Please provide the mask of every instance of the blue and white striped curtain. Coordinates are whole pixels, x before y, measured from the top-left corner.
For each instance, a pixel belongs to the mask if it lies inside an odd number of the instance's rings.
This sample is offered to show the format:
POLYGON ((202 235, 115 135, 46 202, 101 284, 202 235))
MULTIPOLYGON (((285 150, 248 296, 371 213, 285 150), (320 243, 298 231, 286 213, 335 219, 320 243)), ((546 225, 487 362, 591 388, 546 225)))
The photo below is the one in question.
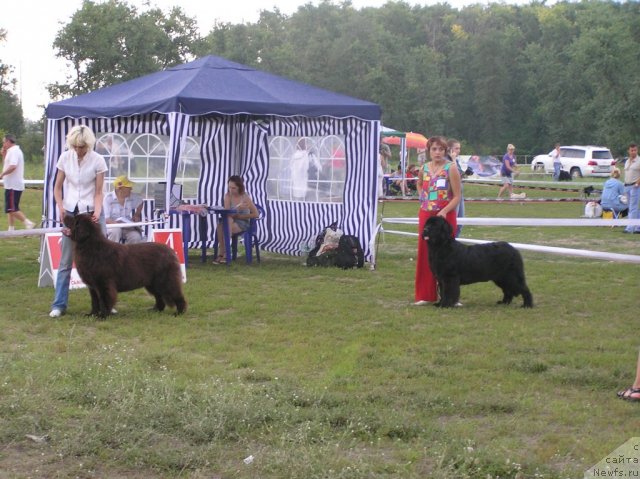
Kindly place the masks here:
POLYGON ((151 133, 159 135, 169 135, 169 126, 166 115, 153 113, 148 115, 137 115, 130 117, 100 118, 66 118, 58 120, 47 119, 47 129, 45 155, 45 167, 43 205, 43 217, 45 226, 56 226, 55 222, 60 220, 53 195, 53 189, 57 172, 56 165, 59 158, 66 148, 66 134, 76 125, 85 125, 89 127, 95 132, 110 132, 123 134, 146 133, 151 133))
MULTIPOLYGON (((196 204, 222 205, 229 175, 238 174, 244 178, 247 190, 254 200, 266 210, 266 216, 259 226, 259 240, 263 249, 296 256, 301 242, 314 238, 322 228, 336 221, 345 233, 355 235, 360 239, 367 258, 371 257, 370 244, 375 232, 377 211, 377 162, 380 122, 350 118, 342 119, 326 117, 320 118, 293 117, 287 118, 273 116, 256 119, 245 115, 198 117, 191 117, 181 114, 152 114, 126 117, 92 119, 84 118, 67 118, 60 120, 48 120, 43 211, 48 220, 57 219, 53 189, 57 159, 64 150, 66 133, 76 124, 85 124, 95 131, 121 133, 152 133, 170 136, 171 159, 167 159, 166 173, 168 185, 173 181, 184 138, 191 136, 200 138, 202 169, 196 204), (315 136, 340 135, 345 137, 346 175, 343 203, 320 203, 267 200, 266 186, 269 169, 268 137, 273 135, 290 136, 315 136)), ((198 248, 201 240, 198 225, 198 217, 194 215, 190 218, 192 235, 189 248, 198 248)), ((213 218, 208 216, 207 247, 212 245, 216 226, 213 218)), ((181 227, 181 217, 171 215, 169 227, 181 227)), ((148 219, 154 207, 146 205, 148 219)))

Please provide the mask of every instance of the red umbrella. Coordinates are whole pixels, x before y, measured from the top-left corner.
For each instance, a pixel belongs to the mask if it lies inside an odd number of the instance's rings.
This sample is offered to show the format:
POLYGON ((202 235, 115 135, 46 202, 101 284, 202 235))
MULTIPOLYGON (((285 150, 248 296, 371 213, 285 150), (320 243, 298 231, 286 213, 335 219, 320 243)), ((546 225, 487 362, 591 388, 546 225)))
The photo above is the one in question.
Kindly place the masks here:
MULTIPOLYGON (((421 134, 410 132, 406 132, 406 148, 426 149, 427 138, 421 134)), ((382 139, 383 143, 394 145, 400 145, 401 141, 401 138, 397 136, 387 136, 382 139)))

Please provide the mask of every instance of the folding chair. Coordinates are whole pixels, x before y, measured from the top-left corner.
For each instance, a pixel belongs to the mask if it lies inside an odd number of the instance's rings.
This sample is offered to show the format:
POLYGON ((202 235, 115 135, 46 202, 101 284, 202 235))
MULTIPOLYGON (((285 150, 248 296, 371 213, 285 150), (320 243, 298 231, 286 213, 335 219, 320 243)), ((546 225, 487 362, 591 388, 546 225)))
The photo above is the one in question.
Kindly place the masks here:
MULTIPOLYGON (((602 219, 618 219, 624 216, 624 212, 623 211, 617 212, 615 210, 608 208, 603 208, 602 219)), ((611 228, 615 228, 615 225, 612 225, 611 228)))
MULTIPOLYGON (((258 221, 262 220, 265 216, 265 210, 260 205, 256 205, 259 215, 257 218, 251 218, 249 224, 249 228, 243 232, 232 235, 231 242, 232 260, 237 260, 238 238, 241 237, 245 248, 246 263, 251 265, 253 258, 253 248, 255 247, 256 262, 260 263, 260 246, 257 231, 258 221)), ((217 234, 213 244, 214 256, 218 257, 218 241, 217 234)))

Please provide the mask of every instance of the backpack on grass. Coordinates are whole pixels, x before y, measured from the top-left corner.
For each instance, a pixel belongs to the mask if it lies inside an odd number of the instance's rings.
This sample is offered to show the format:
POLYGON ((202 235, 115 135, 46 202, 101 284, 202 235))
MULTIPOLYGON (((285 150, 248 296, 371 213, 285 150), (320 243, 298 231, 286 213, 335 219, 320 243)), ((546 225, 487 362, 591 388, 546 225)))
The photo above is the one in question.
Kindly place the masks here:
POLYGON ((349 269, 355 267, 362 268, 364 264, 364 253, 358 238, 357 236, 343 234, 340 238, 335 261, 335 266, 345 269, 349 269))
POLYGON ((345 269, 356 267, 361 268, 364 264, 364 254, 358 238, 356 236, 343 234, 342 230, 338 229, 336 221, 329 226, 323 229, 321 233, 317 235, 315 242, 315 247, 309 252, 306 263, 307 266, 336 266, 345 269))

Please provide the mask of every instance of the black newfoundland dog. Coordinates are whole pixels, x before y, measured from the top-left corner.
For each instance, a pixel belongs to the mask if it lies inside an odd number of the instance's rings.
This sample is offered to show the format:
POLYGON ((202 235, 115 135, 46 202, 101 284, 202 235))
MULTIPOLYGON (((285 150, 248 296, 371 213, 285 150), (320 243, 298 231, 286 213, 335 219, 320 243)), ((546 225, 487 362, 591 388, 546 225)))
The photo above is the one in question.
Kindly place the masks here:
POLYGON ((154 310, 163 311, 166 305, 175 306, 178 314, 184 313, 188 307, 182 291, 182 274, 177 256, 173 250, 164 244, 150 242, 133 244, 121 244, 109 240, 103 235, 99 224, 93 222, 91 215, 85 214, 65 217, 65 224, 70 230, 69 234, 74 246, 74 259, 78 273, 89 289, 92 303, 90 315, 103 319, 110 314, 117 300, 117 293, 132 290, 143 287, 155 297, 154 310))
POLYGON ((505 242, 495 242, 479 245, 465 246, 452 237, 452 228, 444 218, 435 216, 428 219, 423 230, 423 239, 428 242, 428 258, 430 267, 440 286, 440 307, 453 307, 459 301, 461 285, 479 282, 492 281, 503 291, 503 298, 497 304, 510 304, 515 296, 522 295, 524 307, 533 307, 533 299, 526 283, 522 257, 514 247, 505 242))

